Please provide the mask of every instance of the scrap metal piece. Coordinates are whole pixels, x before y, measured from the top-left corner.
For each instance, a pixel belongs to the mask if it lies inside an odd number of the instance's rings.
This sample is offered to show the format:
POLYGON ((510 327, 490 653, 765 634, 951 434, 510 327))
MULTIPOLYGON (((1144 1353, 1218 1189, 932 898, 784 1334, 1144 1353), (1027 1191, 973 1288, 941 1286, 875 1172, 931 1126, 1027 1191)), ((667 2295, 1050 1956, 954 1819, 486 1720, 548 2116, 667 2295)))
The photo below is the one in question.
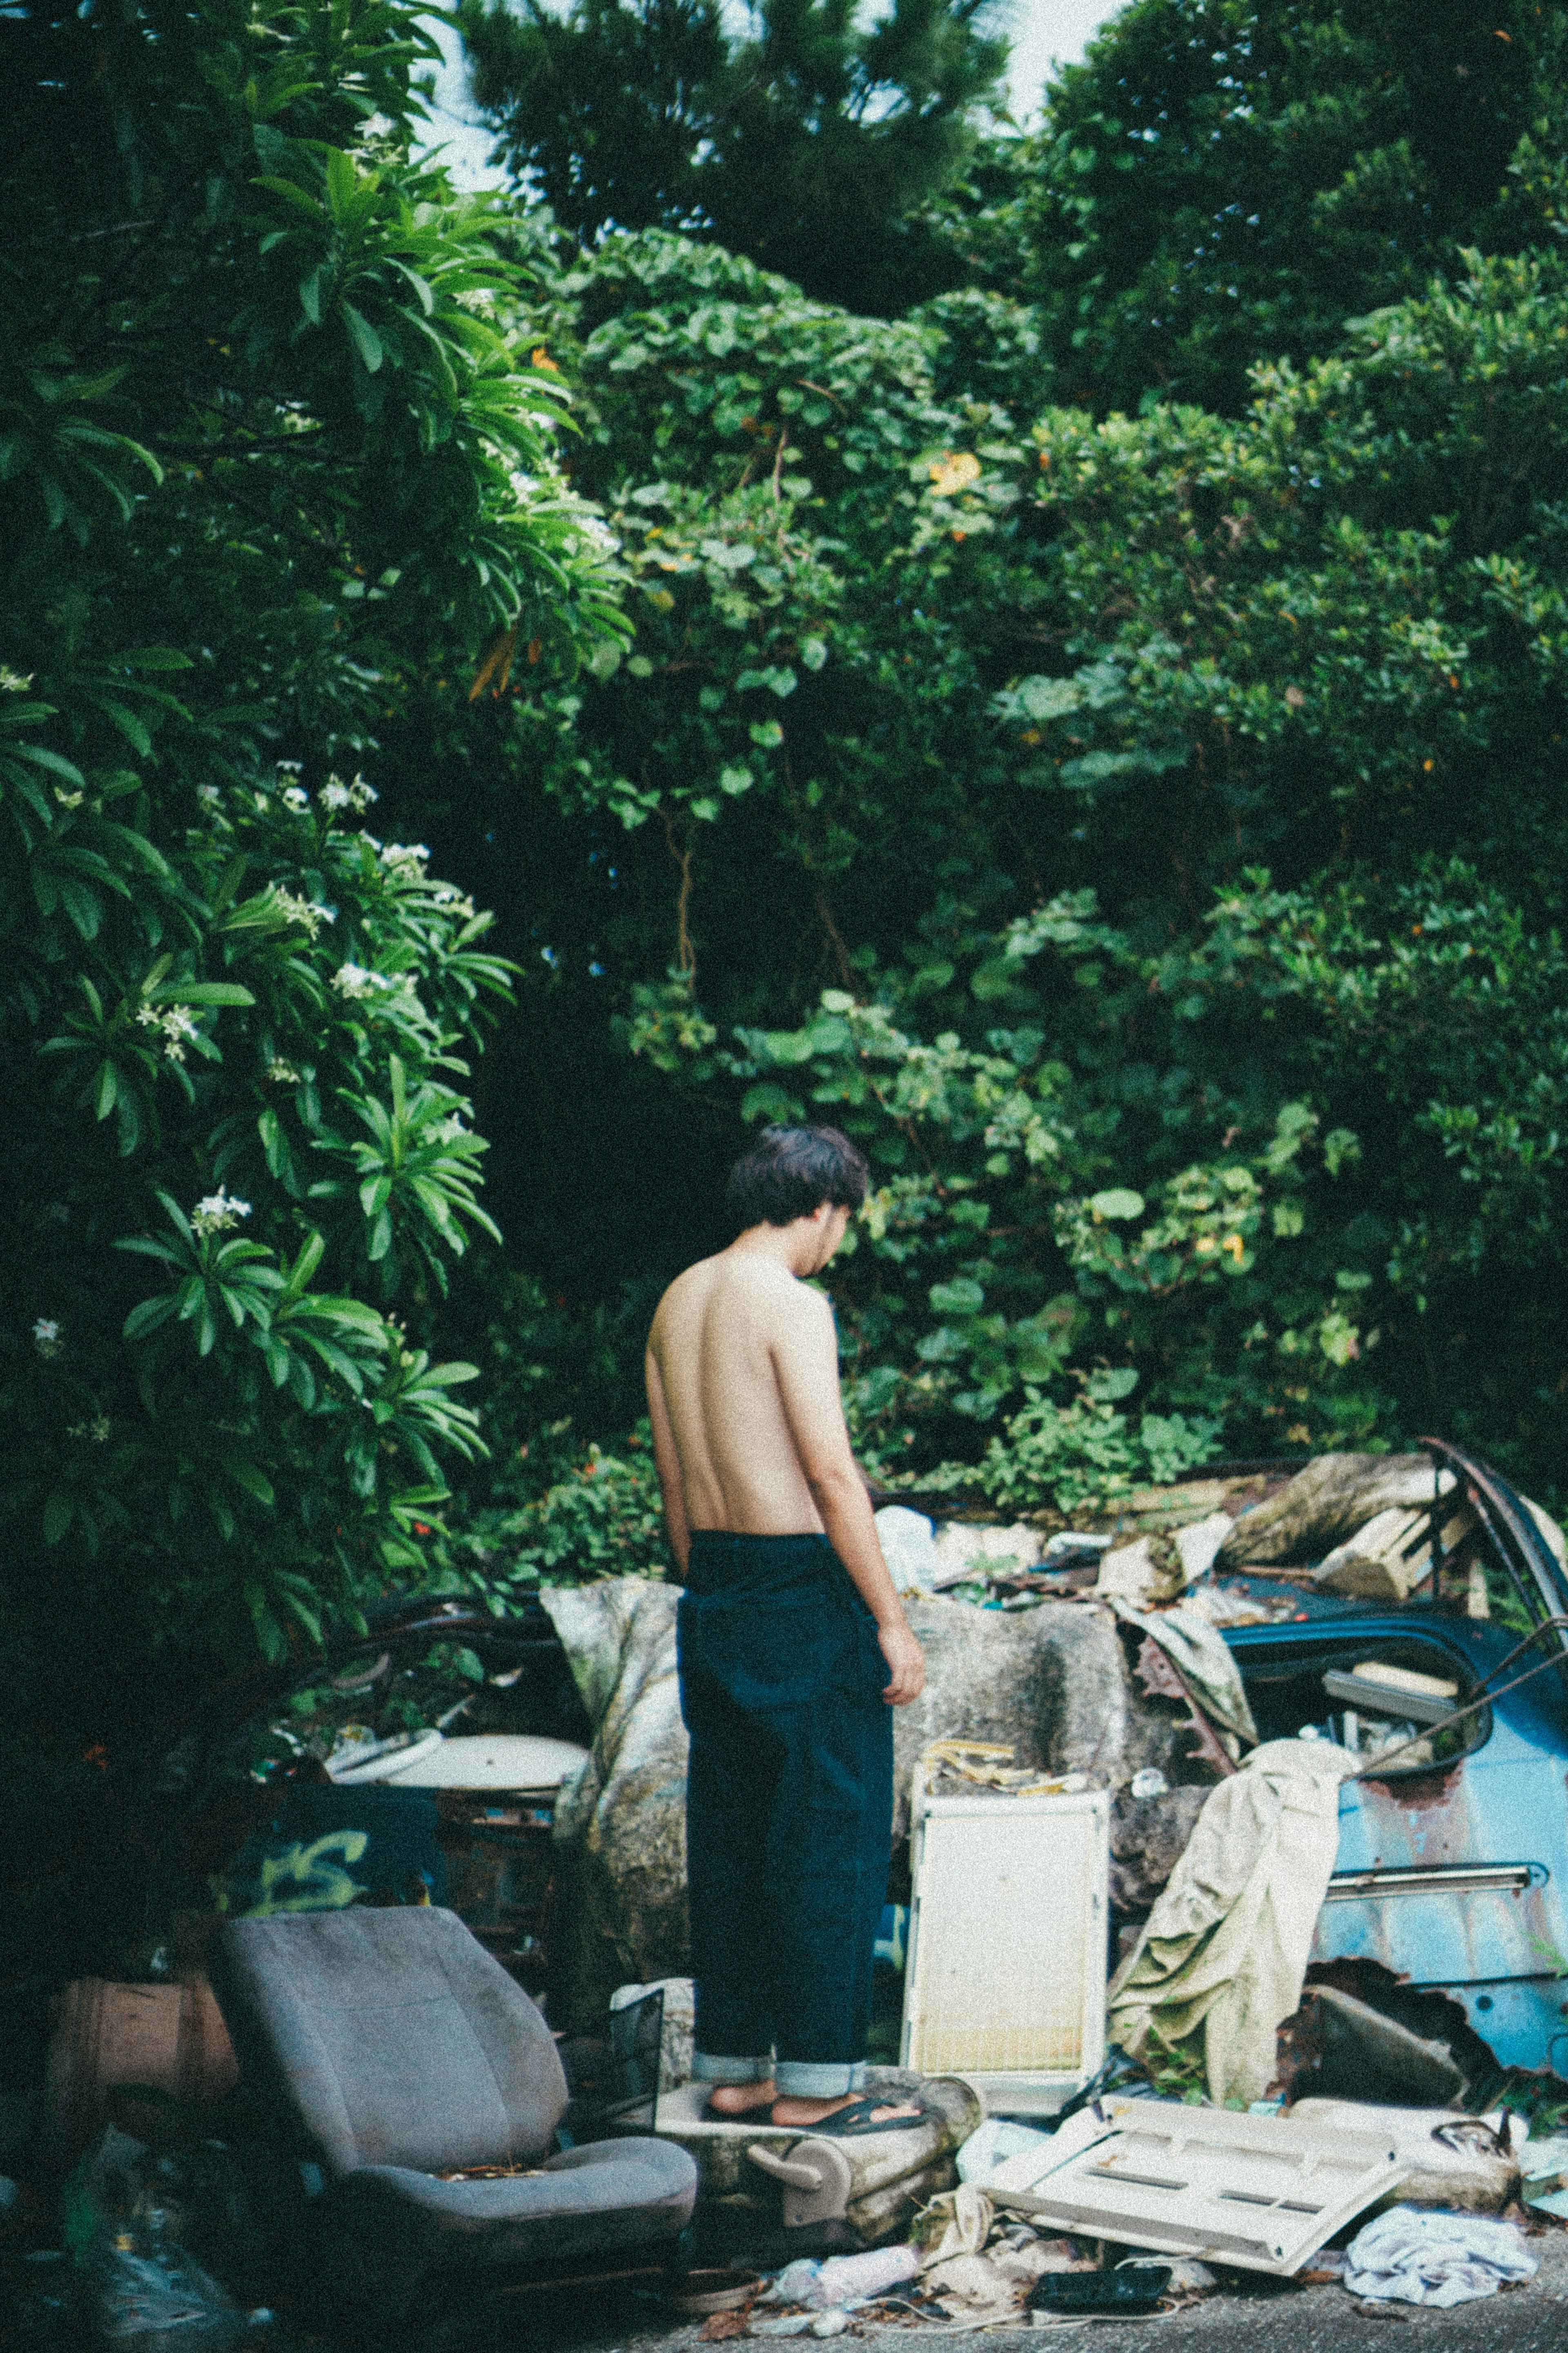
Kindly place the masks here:
POLYGON ((1187 1752, 1189 1761, 1205 1761, 1223 1777, 1236 1774, 1237 1765, 1222 1746, 1218 1734, 1168 1653, 1152 1636, 1145 1636, 1139 1653, 1136 1671, 1148 1695, 1173 1699, 1186 1708, 1188 1720, 1181 1728, 1194 1733, 1196 1745, 1187 1752))
POLYGON ((1388 2131, 1337 2125, 1331 2129, 1283 2116, 1238 2114, 1172 2103, 1112 2099, 1101 2103, 1104 2129, 1061 2157, 1031 2153, 997 2168, 987 2189, 995 2203, 1072 2232, 1171 2254, 1195 2255, 1279 2276, 1289 2276, 1345 2224, 1400 2184, 1408 2168, 1388 2131))
POLYGON ((1323 2098, 1382 2103, 1416 2108, 1462 2107, 1468 2087, 1466 2074, 1446 2042, 1425 2039, 1393 2017, 1332 1985, 1308 1988, 1299 2010, 1279 2027, 1279 2073, 1270 2090, 1292 2101, 1305 2090, 1323 2098))
POLYGON ((955 2069, 1009 2112, 1055 2110, 1100 2064, 1104 2054, 1105 1957, 1110 1801, 1105 1791, 931 1793, 923 1765, 914 1775, 910 1796, 912 1902, 903 2013, 903 2065, 925 2074, 955 2069))

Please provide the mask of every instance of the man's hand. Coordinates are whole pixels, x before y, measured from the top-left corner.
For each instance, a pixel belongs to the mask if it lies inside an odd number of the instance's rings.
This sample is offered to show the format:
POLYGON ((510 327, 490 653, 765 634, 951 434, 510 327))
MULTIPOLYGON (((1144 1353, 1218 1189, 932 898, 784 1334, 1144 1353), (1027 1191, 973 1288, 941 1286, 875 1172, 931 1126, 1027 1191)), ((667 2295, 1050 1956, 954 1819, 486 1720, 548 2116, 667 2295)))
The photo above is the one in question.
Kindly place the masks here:
POLYGON ((882 1695, 887 1703, 896 1706, 909 1704, 920 1695, 925 1682, 925 1662, 920 1644, 906 1621, 879 1626, 878 1639, 892 1676, 882 1695))

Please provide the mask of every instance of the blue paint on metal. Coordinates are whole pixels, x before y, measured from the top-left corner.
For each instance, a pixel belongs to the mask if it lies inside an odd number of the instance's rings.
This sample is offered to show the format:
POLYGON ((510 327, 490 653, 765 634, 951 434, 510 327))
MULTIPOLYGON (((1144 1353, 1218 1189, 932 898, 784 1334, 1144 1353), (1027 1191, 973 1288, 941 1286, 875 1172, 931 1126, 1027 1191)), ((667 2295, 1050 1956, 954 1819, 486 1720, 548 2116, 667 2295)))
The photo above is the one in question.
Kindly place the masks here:
MULTIPOLYGON (((1337 1873, 1421 1872, 1425 1884, 1333 1890, 1320 1915, 1314 1959, 1362 1957, 1375 1960, 1419 1986, 1439 1989, 1461 2001, 1475 2028, 1504 2064, 1568 2070, 1568 1701, 1558 1675, 1542 1675, 1482 1715, 1469 1753, 1442 1767, 1347 1784, 1342 1794, 1337 1873), (1513 1884, 1472 1883, 1478 1870, 1517 1865, 1513 1884)), ((1307 1677, 1337 1649, 1363 1659, 1386 1645, 1470 1691, 1512 1648, 1517 1636, 1495 1623, 1468 1620, 1441 1604, 1357 1605, 1303 1592, 1299 1620, 1226 1631, 1245 1682, 1300 1663, 1307 1677)))

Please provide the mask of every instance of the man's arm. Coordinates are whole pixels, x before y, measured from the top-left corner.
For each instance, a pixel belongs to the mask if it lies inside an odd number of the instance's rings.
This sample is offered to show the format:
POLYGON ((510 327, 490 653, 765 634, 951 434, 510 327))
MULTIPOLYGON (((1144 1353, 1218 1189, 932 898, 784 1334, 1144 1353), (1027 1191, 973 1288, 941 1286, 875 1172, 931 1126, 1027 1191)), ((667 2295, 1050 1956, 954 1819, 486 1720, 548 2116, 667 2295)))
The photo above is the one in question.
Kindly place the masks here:
POLYGON ((876 1619, 879 1642, 892 1676, 882 1695, 894 1705, 910 1704, 924 1687, 924 1660, 882 1556, 867 1487, 850 1448, 840 1397, 837 1345, 831 1311, 822 1295, 802 1290, 780 1314, 772 1339, 772 1353, 785 1417, 800 1463, 832 1546, 876 1619))
POLYGON ((682 1475, 658 1362, 650 1346, 645 1355, 645 1374, 655 1459, 668 1536, 683 1580, 687 1573, 690 1539, 685 1507, 682 1475))

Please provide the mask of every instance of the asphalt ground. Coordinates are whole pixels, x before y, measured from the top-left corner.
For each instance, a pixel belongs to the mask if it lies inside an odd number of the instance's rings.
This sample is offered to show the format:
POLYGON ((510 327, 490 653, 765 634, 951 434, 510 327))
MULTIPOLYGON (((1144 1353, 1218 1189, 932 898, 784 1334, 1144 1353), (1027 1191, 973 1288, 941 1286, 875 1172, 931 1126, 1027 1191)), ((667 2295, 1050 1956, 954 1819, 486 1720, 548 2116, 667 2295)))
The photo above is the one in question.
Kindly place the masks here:
MULTIPOLYGON (((1568 2353, 1568 2232, 1553 2231, 1529 2242, 1541 2268, 1532 2282, 1448 2310, 1358 2302, 1338 2284, 1300 2287, 1263 2278, 1237 2283, 1184 2309, 1142 2321, 1058 2322, 1047 2327, 866 2327, 828 2341, 838 2353, 912 2353, 925 2339, 935 2353, 961 2337, 991 2353, 1044 2353, 1048 2339, 1068 2353, 1069 2339, 1083 2340, 1084 2353, 1177 2353, 1177 2348, 1213 2348, 1218 2353, 1415 2353, 1426 2345, 1447 2353, 1568 2353)), ((563 2298, 531 2303, 496 2337, 494 2353, 707 2353, 695 2324, 672 2325, 658 2306, 563 2298)), ((744 2353, 747 2346, 811 2348, 819 2342, 807 2336, 798 2339, 728 2339, 732 2353, 744 2353)), ((407 2353, 407 2348, 389 2342, 377 2353, 407 2353)))

